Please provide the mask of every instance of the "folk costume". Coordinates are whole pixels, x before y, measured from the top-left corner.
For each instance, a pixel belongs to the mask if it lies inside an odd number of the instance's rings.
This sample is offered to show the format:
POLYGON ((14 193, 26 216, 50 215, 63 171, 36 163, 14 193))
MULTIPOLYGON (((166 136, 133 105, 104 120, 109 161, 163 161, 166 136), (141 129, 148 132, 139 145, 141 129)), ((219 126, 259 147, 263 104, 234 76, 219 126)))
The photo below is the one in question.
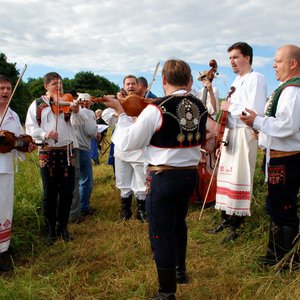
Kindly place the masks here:
MULTIPOLYGON (((251 215, 250 208, 257 151, 257 141, 254 137, 253 130, 242 122, 240 121, 238 116, 247 108, 252 109, 262 116, 267 97, 266 82, 263 75, 252 70, 243 76, 237 76, 232 85, 236 89, 229 100, 231 104, 228 111, 228 119, 224 135, 224 139, 229 145, 223 146, 221 154, 217 178, 217 191, 215 208, 222 211, 222 222, 210 233, 216 233, 221 230, 226 226, 230 226, 232 231, 228 237, 229 240, 237 238, 237 234, 235 230, 239 228, 243 221, 244 217, 251 215)), ((222 241, 227 243, 227 238, 222 241)))
POLYGON ((265 149, 266 157, 266 179, 268 183, 268 192, 266 200, 266 210, 270 218, 269 240, 267 254, 263 259, 263 264, 272 265, 278 262, 292 249, 296 242, 299 231, 299 219, 297 213, 297 206, 300 183, 300 120, 299 116, 300 112, 300 78, 296 77, 289 80, 280 85, 271 96, 266 106, 266 117, 256 116, 253 127, 259 131, 259 144, 265 149))
MULTIPOLYGON (((0 254, 7 251, 9 247, 10 243, 11 235, 11 230, 13 213, 14 191, 14 160, 18 158, 24 160, 25 158, 24 154, 14 150, 7 153, 0 153, 0 193, 1 191, 0 200, 0 254)), ((8 109, 0 129, 3 130, 7 130, 14 133, 17 136, 24 133, 23 129, 18 116, 14 111, 9 108, 8 109)))
POLYGON ((86 118, 80 112, 71 114, 61 113, 57 115, 52 111, 50 99, 45 95, 33 101, 28 110, 25 124, 27 133, 37 140, 43 140, 48 146, 39 147, 38 151, 40 168, 42 179, 44 196, 43 197, 45 227, 47 235, 47 242, 50 246, 55 239, 56 234, 61 235, 64 240, 69 241, 69 236, 67 229, 68 220, 72 201, 75 179, 75 160, 73 148, 78 148, 78 143, 76 138, 75 131, 71 123, 78 124, 85 122, 86 118), (58 130, 58 141, 45 138, 46 133, 52 130, 58 130), (56 230, 56 222, 58 222, 58 226, 56 230))
MULTIPOLYGON (((114 161, 115 171, 116 187, 120 190, 121 202, 121 219, 126 221, 132 217, 132 212, 131 208, 132 202, 132 196, 134 195, 137 201, 137 209, 136 218, 145 223, 147 219, 145 208, 146 189, 145 185, 146 177, 144 170, 144 149, 140 148, 136 150, 128 151, 124 151, 115 144, 113 149, 114 153, 114 161)), ((115 116, 116 112, 113 108, 103 110, 102 117, 109 126, 116 126, 117 123, 120 128, 118 117, 115 116)), ((136 117, 130 117, 131 123, 135 122, 136 117)), ((114 140, 115 131, 112 136, 112 142, 114 140)))
POLYGON ((113 137, 113 143, 124 151, 129 151, 145 147, 144 160, 148 168, 147 177, 148 192, 146 200, 146 209, 149 221, 149 236, 155 260, 161 288, 160 292, 168 291, 172 294, 176 292, 176 282, 181 283, 186 282, 185 264, 187 240, 187 228, 185 219, 188 209, 189 200, 195 188, 197 180, 197 168, 200 157, 200 145, 205 132, 207 112, 199 99, 189 94, 184 90, 179 90, 173 94, 156 100, 147 106, 133 124, 127 114, 121 114, 113 137))

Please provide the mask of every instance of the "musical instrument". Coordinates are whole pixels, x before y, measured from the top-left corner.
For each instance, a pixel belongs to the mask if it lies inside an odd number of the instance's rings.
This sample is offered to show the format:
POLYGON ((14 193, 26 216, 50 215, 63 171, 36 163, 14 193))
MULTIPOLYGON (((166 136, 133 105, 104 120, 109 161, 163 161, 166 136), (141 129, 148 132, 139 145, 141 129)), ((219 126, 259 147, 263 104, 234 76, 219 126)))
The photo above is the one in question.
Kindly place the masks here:
POLYGON ((32 137, 29 135, 25 134, 19 135, 21 136, 16 137, 14 133, 6 130, 1 130, 0 133, 0 153, 7 153, 14 149, 15 149, 22 152, 28 152, 28 147, 30 142, 33 143, 32 137))
MULTIPOLYGON (((191 203, 195 203, 212 204, 215 202, 216 190, 216 174, 213 173, 214 168, 216 159, 215 148, 215 136, 213 133, 210 138, 206 137, 205 141, 201 144, 201 158, 198 165, 198 174, 199 180, 195 191, 190 200, 191 203)), ((208 63, 211 68, 207 73, 206 77, 211 83, 215 77, 217 73, 217 62, 213 59, 208 63)), ((210 126, 209 131, 214 133, 218 127, 218 125, 215 121, 210 118, 207 124, 210 126)), ((203 96, 202 103, 206 104, 208 90, 205 86, 203 96)))
POLYGON ((83 100, 73 100, 73 96, 71 94, 67 93, 66 94, 54 95, 51 97, 50 102, 51 108, 53 112, 55 115, 59 115, 61 113, 69 113, 71 110, 71 104, 73 104, 75 106, 79 104, 83 100))
MULTIPOLYGON (((228 111, 223 111, 222 109, 220 119, 220 126, 218 134, 216 140, 216 148, 218 149, 222 144, 225 146, 229 143, 223 140, 224 132, 226 127, 228 116, 228 111)), ((235 87, 233 86, 231 86, 230 90, 227 96, 226 101, 228 101, 233 93, 235 92, 235 87)))

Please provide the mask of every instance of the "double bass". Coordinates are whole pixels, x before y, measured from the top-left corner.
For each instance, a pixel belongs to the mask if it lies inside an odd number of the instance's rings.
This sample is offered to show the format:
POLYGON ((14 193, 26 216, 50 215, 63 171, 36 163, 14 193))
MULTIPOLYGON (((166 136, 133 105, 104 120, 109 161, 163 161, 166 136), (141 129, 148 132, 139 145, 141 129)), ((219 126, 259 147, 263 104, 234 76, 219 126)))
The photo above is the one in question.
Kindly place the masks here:
MULTIPOLYGON (((216 193, 216 174, 213 173, 216 161, 216 156, 215 152, 216 148, 216 139, 215 141, 216 132, 219 128, 219 126, 209 115, 208 117, 209 134, 206 134, 206 138, 204 142, 201 146, 201 158, 198 165, 198 174, 199 180, 195 191, 190 200, 191 203, 204 203, 208 206, 213 205, 215 201, 216 193)), ((207 73, 206 77, 211 83, 217 74, 217 62, 213 59, 208 63, 211 68, 207 73)), ((208 90, 205 86, 203 96, 202 103, 206 103, 208 90)))

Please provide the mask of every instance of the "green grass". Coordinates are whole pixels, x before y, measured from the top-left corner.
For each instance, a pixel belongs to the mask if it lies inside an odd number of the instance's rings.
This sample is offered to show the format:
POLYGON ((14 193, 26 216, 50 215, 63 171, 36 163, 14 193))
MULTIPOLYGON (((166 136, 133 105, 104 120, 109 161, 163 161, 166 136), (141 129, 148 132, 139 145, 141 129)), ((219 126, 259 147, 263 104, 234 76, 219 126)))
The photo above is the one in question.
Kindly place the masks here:
MULTIPOLYGON (((27 161, 19 163, 19 171, 16 175, 16 189, 11 256, 15 265, 14 271, 0 275, 0 299, 85 299, 149 299, 157 291, 157 277, 149 242, 147 224, 143 224, 134 219, 124 223, 118 221, 120 205, 119 194, 114 185, 114 180, 111 167, 105 164, 106 156, 102 159, 101 166, 93 166, 95 183, 91 203, 97 210, 96 215, 88 217, 83 223, 68 226, 73 239, 68 244, 58 240, 52 247, 46 247, 41 231, 43 222, 41 205, 42 199, 41 181, 35 152, 27 156, 27 161)), ((247 217, 242 236, 233 243, 221 246, 220 242, 227 232, 216 235, 209 235, 206 231, 219 221, 219 213, 212 208, 206 209, 200 222, 199 220, 200 206, 191 205, 187 219, 189 230, 187 265, 190 283, 178 287, 177 295, 178 299, 223 299, 300 299, 300 278, 298 272, 277 275, 273 269, 261 270, 255 262, 255 257, 264 254, 267 241, 268 220, 264 211, 265 185, 259 166, 261 158, 260 154, 257 168, 252 209, 252 217, 247 217)))

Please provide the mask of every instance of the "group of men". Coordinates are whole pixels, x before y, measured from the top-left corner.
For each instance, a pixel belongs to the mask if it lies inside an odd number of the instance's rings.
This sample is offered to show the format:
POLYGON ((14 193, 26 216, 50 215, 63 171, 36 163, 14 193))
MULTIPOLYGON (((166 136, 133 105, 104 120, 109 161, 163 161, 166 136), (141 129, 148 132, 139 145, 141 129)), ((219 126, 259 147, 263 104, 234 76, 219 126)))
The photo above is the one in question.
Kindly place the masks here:
MULTIPOLYGON (((155 299, 176 299, 177 284, 187 283, 186 262, 187 234, 186 217, 190 198, 197 184, 200 147, 206 135, 206 123, 210 117, 204 104, 190 92, 192 75, 189 65, 182 60, 170 59, 165 62, 162 71, 162 84, 165 96, 156 99, 144 109, 138 117, 131 117, 126 114, 120 101, 113 97, 104 97, 109 108, 103 112, 102 117, 108 124, 116 126, 112 137, 114 146, 116 185, 121 192, 122 219, 127 220, 132 216, 131 205, 133 193, 137 198, 137 218, 149 224, 149 237, 157 270, 159 285, 158 295, 155 299)), ((245 216, 249 216, 257 149, 258 144, 265 149, 265 174, 268 185, 266 208, 271 220, 267 253, 261 259, 262 265, 276 265, 295 245, 299 231, 299 220, 297 214, 297 196, 300 184, 300 47, 293 45, 284 45, 277 50, 273 66, 280 85, 267 102, 266 81, 263 75, 252 70, 253 50, 247 43, 238 42, 228 48, 229 59, 236 78, 233 83, 231 96, 221 104, 221 111, 229 113, 220 149, 218 149, 219 161, 216 202, 215 208, 221 211, 221 223, 210 232, 215 234, 229 226, 230 233, 223 242, 235 240, 245 216)), ((47 232, 54 239, 57 233, 68 241, 67 225, 74 189, 75 163, 73 149, 78 147, 75 126, 81 126, 86 119, 81 109, 74 103, 70 105, 70 112, 55 114, 53 108, 58 91, 62 91, 61 77, 55 73, 48 73, 44 79, 46 94, 34 101, 29 108, 26 121, 26 132, 34 138, 44 140, 48 145, 39 148, 39 157, 44 193, 44 214, 47 232), (58 194, 61 199, 56 207, 58 194)), ((13 178, 12 164, 13 156, 6 153, 0 155, 1 162, 0 169, 1 176, 0 189, 5 191, 2 178, 7 182, 13 178)), ((124 77, 123 85, 126 93, 138 93, 138 80, 134 75, 124 77)), ((9 91, 2 92, 2 86, 12 85, 9 81, 0 77, 0 114, 6 105, 9 91)), ((11 221, 12 216, 3 216, 0 212, 0 245, 3 245, 4 224, 11 221)), ((15 133, 20 134, 20 122, 14 112, 4 118, 9 122, 14 122, 19 128, 15 133)), ((5 200, 13 203, 13 183, 10 183, 10 193, 5 200)), ((3 123, 0 130, 12 129, 3 123)), ((9 246, 5 245, 0 252, 5 252, 9 246)), ((213 101, 211 86, 207 86, 213 101)), ((118 98, 127 97, 118 93, 118 98)), ((0 206, 5 206, 1 197, 0 206)), ((216 108, 212 102, 214 113, 216 108)))

